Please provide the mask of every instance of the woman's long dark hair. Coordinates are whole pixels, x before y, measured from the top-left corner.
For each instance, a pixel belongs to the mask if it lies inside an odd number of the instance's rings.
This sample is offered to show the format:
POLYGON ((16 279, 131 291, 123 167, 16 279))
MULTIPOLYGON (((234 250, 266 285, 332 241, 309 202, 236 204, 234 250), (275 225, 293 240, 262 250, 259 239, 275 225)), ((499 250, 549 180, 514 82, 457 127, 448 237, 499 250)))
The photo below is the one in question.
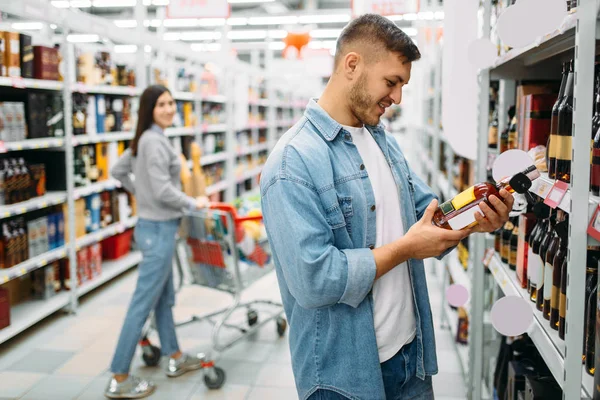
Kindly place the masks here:
POLYGON ((135 135, 130 146, 133 155, 137 156, 138 144, 143 133, 151 127, 154 122, 153 116, 153 112, 159 97, 166 92, 170 92, 164 85, 151 85, 145 89, 140 98, 139 110, 138 111, 138 120, 135 135))

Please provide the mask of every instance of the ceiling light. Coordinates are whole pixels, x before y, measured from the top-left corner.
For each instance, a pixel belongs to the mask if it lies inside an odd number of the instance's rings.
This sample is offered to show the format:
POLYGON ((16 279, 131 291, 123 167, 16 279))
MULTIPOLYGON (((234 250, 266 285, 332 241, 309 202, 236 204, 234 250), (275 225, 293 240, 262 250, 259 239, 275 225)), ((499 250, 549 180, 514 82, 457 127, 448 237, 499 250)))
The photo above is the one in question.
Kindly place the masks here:
POLYGON ((184 18, 180 19, 165 19, 163 23, 164 27, 193 27, 198 26, 198 20, 194 18, 184 18))
POLYGON ((43 27, 43 23, 39 22, 20 22, 16 23, 12 23, 11 25, 12 29, 19 31, 20 30, 41 30, 43 27))
POLYGON ((268 3, 276 1, 274 0, 228 0, 228 3, 233 4, 238 4, 257 3, 268 3))
POLYGON ((318 41, 320 40, 315 41, 311 40, 308 44, 308 48, 315 49, 335 49, 336 45, 336 41, 330 41, 332 40, 326 41, 318 41))
POLYGON ((248 40, 265 39, 267 36, 267 32, 264 30, 248 30, 244 31, 240 30, 238 31, 232 31, 228 32, 227 37, 232 40, 248 40))
POLYGON ((226 21, 224 18, 205 18, 203 19, 199 19, 198 22, 198 26, 210 27, 211 26, 224 26, 226 21))
POLYGON ((283 30, 269 30, 268 32, 268 36, 273 39, 282 39, 286 37, 288 33, 287 31, 283 30))
POLYGON ((403 32, 407 35, 411 37, 417 36, 417 35, 418 32, 416 28, 411 27, 407 27, 405 28, 401 28, 403 32))
POLYGON ((136 4, 136 0, 93 0, 93 6, 96 7, 103 8, 126 7, 134 7, 136 4))
POLYGON ((55 30, 57 29, 57 25, 55 24, 51 24, 49 25, 51 29, 55 30))
POLYGON ((69 8, 70 6, 70 2, 67 0, 53 0, 52 2, 51 0, 51 5, 57 8, 69 8))
POLYGON ((444 11, 436 11, 434 14, 434 18, 437 20, 441 20, 444 19, 445 15, 444 11))
POLYGON ((314 38, 336 38, 340 35, 341 31, 341 29, 317 29, 310 32, 310 36, 314 38))
POLYGON ((211 52, 220 51, 221 49, 221 44, 219 43, 210 43, 206 44, 202 43, 193 43, 195 44, 191 44, 191 49, 194 51, 202 51, 211 52))
POLYGON ((152 3, 153 5, 158 6, 164 6, 169 5, 170 1, 171 0, 153 0, 152 3))
POLYGON ((335 15, 315 15, 299 16, 298 20, 301 24, 324 23, 342 23, 350 21, 351 17, 347 14, 339 14, 335 15))
POLYGON ((274 16, 272 17, 251 17, 247 20, 249 25, 275 25, 296 24, 298 21, 298 17, 294 16, 274 16))
POLYGON ((162 24, 162 20, 158 19, 153 19, 151 20, 145 20, 144 22, 144 26, 149 27, 147 26, 156 27, 160 27, 162 24))
POLYGON ((175 41, 180 40, 180 33, 178 32, 168 32, 163 35, 163 40, 168 41, 175 41))
POLYGON ((281 50, 285 49, 286 45, 284 42, 278 41, 277 42, 273 42, 269 43, 269 49, 272 50, 281 50))
POLYGON ((92 6, 92 4, 91 0, 71 0, 70 3, 70 7, 73 8, 88 8, 92 6))
POLYGON ((403 15, 403 19, 408 21, 412 21, 417 20, 418 16, 416 13, 408 13, 403 15))
POLYGON ((150 45, 146 45, 144 46, 144 50, 146 53, 150 53, 152 51, 152 47, 150 45))
POLYGON ((217 40, 221 38, 221 32, 201 31, 195 31, 193 32, 180 32, 179 34, 181 40, 192 41, 213 40, 217 40))
POLYGON ((386 17, 392 21, 399 21, 404 19, 404 16, 402 15, 391 15, 386 17))
POLYGON ((116 26, 122 28, 135 28, 137 25, 137 21, 135 20, 115 20, 113 21, 116 26))
POLYGON ((71 34, 67 36, 67 41, 71 42, 72 43, 91 43, 98 42, 100 39, 99 35, 95 34, 71 34))
POLYGON ((421 20, 433 20, 434 16, 434 13, 430 11, 426 11, 424 12, 419 12, 418 14, 418 18, 421 20))
POLYGON ((227 23, 230 26, 243 26, 247 25, 248 21, 248 19, 246 18, 228 18, 227 23))
POLYGON ((137 45, 115 45, 114 48, 114 52, 117 53, 135 53, 137 50, 137 45))

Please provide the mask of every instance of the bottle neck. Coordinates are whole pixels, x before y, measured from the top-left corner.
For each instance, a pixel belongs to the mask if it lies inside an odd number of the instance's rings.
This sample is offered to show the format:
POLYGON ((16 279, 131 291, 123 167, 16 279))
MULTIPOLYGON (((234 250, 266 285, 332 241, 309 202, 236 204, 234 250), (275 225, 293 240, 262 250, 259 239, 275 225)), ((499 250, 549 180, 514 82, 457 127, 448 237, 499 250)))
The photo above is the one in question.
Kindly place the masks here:
POLYGON ((571 70, 568 75, 567 80, 564 97, 568 98, 569 97, 573 97, 574 91, 574 74, 571 70))

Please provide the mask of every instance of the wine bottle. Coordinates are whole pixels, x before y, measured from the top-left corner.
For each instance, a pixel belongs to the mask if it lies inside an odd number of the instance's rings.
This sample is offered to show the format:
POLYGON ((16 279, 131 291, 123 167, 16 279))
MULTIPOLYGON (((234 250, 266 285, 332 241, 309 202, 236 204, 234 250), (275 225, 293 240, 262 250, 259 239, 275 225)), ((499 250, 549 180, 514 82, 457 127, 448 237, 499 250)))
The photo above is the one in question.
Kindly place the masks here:
POLYGON ((538 293, 543 296, 542 288, 543 282, 540 282, 541 278, 541 274, 543 271, 543 263, 539 253, 541 244, 545 236, 549 223, 549 219, 546 217, 541 223, 537 234, 534 238, 530 247, 532 250, 531 256, 528 258, 529 262, 529 267, 528 272, 530 279, 530 284, 531 288, 530 295, 530 300, 535 303, 537 302, 538 293))
POLYGON ((550 326, 552 329, 559 330, 559 311, 561 288, 561 282, 563 262, 566 260, 568 249, 568 217, 566 214, 562 223, 557 224, 555 230, 559 238, 559 244, 553 262, 552 292, 551 303, 550 326))
POLYGON ((497 109, 494 109, 491 122, 488 131, 488 147, 491 149, 496 149, 498 146, 498 124, 499 126, 498 118, 498 114, 497 109))
POLYGON ((508 137, 508 148, 511 149, 516 149, 519 147, 518 144, 518 135, 517 124, 518 124, 517 120, 517 116, 515 115, 510 122, 508 137))
POLYGON ((548 174, 551 179, 556 179, 556 150, 558 130, 558 111, 564 97, 565 89, 568 76, 568 63, 562 63, 562 77, 558 97, 552 109, 550 134, 548 140, 546 158, 548 174))
POLYGON ((598 185, 598 177, 594 181, 594 145, 595 137, 597 132, 600 127, 600 73, 599 75, 600 67, 600 63, 596 59, 595 68, 595 101, 594 114, 592 118, 591 143, 590 150, 590 190, 593 194, 600 192, 600 185, 598 185))
POLYGON ((509 259, 508 263, 510 269, 516 271, 517 265, 517 258, 518 244, 519 230, 518 217, 515 217, 514 222, 514 227, 512 231, 511 230, 511 235, 509 239, 509 259))
POLYGON ((475 217, 476 212, 483 214, 479 206, 480 202, 484 201, 493 210, 493 206, 489 202, 489 197, 493 195, 501 199, 499 193, 502 188, 512 193, 516 191, 520 193, 526 192, 531 185, 531 181, 540 176, 539 171, 533 166, 531 166, 524 171, 513 176, 500 180, 496 185, 486 182, 475 185, 459 194, 452 199, 440 205, 433 215, 433 223, 439 227, 447 229, 459 230, 467 227, 471 227, 477 224, 475 217))
POLYGON ((559 327, 558 325, 559 337, 560 339, 564 340, 565 336, 566 328, 566 293, 567 271, 567 257, 565 257, 562 263, 561 270, 562 273, 561 276, 559 304, 559 327))
POLYGON ((574 89, 574 62, 572 59, 569 64, 569 72, 563 101, 559 107, 558 120, 558 130, 556 154, 556 178, 566 183, 570 183, 571 175, 572 141, 572 125, 573 111, 574 89))
POLYGON ((555 213, 553 212, 549 220, 549 224, 548 225, 542 241, 539 248, 538 253, 540 259, 541 265, 539 273, 538 290, 538 295, 536 299, 536 307, 539 311, 543 311, 544 296, 546 291, 545 286, 546 283, 545 280, 546 275, 545 270, 545 259, 550 243, 553 238, 554 227, 555 221, 555 213))
POLYGON ((526 266, 527 274, 527 285, 526 283, 528 293, 531 293, 531 277, 530 275, 531 271, 530 266, 532 262, 531 260, 533 256, 533 251, 532 247, 533 245, 533 241, 536 236, 541 228, 542 224, 542 220, 538 219, 534 227, 529 235, 526 239, 528 244, 527 249, 527 268, 526 266))
MULTIPOLYGON (((555 228, 551 232, 552 238, 545 256, 544 278, 545 286, 544 284, 543 315, 545 319, 550 320, 551 308, 551 302, 552 292, 554 288, 553 284, 554 270, 553 262, 559 245, 560 239, 555 228)), ((557 225, 563 221, 563 214, 562 210, 558 210, 557 215, 557 225)))
POLYGON ((499 229, 494 232, 494 247, 495 251, 499 254, 501 254, 501 235, 502 229, 499 229))
POLYGON ((501 132, 500 139, 500 153, 501 153, 509 149, 509 136, 510 122, 512 121, 516 114, 516 110, 515 106, 510 106, 508 112, 508 118, 507 120, 508 124, 506 128, 501 132))
POLYGON ((514 221, 511 217, 505 223, 501 231, 501 251, 500 255, 503 263, 508 264, 510 256, 510 240, 512 233, 513 228, 514 230, 514 221))
POLYGON ((583 357, 587 373, 593 376, 595 372, 595 337, 596 323, 595 319, 596 313, 597 294, 598 282, 598 259, 596 255, 593 259, 591 263, 586 270, 586 297, 584 327, 584 352, 583 357))

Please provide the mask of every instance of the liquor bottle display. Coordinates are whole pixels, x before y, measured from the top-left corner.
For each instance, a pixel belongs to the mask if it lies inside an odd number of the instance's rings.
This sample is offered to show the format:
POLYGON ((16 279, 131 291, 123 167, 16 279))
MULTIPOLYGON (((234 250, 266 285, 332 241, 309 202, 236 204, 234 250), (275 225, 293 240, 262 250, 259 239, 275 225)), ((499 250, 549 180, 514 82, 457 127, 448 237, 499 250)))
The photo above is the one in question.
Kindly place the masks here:
POLYGON ((553 262, 559 245, 560 239, 556 231, 556 226, 564 221, 564 212, 561 210, 557 210, 557 222, 551 234, 551 240, 545 255, 544 278, 543 309, 543 315, 545 319, 550 320, 551 310, 551 302, 552 292, 554 289, 554 284, 553 280, 554 274, 554 266, 553 262))
POLYGON ((533 229, 527 238, 527 244, 528 242, 527 251, 527 268, 526 266, 527 273, 526 278, 527 282, 526 284, 527 290, 531 295, 531 275, 530 277, 533 252, 533 244, 534 238, 538 235, 540 230, 542 226, 542 220, 538 219, 533 229))
POLYGON ((489 127, 488 134, 488 144, 489 148, 494 149, 498 148, 498 127, 499 123, 498 118, 498 114, 497 109, 494 109, 492 120, 489 127))
POLYGON ((559 311, 561 291, 561 280, 563 272, 562 269, 567 257, 568 247, 568 216, 565 214, 565 221, 556 225, 555 230, 559 238, 559 244, 553 262, 552 292, 551 303, 550 325, 552 329, 559 330, 559 311))
POLYGON ((508 264, 510 256, 510 241, 514 227, 514 218, 510 218, 506 222, 501 230, 501 248, 500 255, 503 262, 508 264))
MULTIPOLYGON (((553 238, 554 227, 555 221, 555 212, 552 212, 551 216, 549 219, 548 225, 541 242, 537 253, 540 259, 540 269, 538 275, 538 294, 536 300, 536 307, 539 311, 543 311, 544 297, 546 292, 545 283, 546 285, 545 279, 546 275, 545 270, 546 263, 545 262, 547 253, 551 242, 553 238)), ((535 254, 535 248, 534 251, 535 254)))
POLYGON ((511 235, 509 239, 509 259, 508 263, 510 268, 516 271, 517 265, 517 256, 518 246, 519 230, 518 217, 514 217, 514 227, 512 231, 511 230, 511 235))
POLYGON ((508 112, 508 116, 507 120, 509 123, 505 129, 501 132, 500 139, 499 149, 500 153, 502 153, 506 151, 510 148, 509 145, 509 138, 510 122, 512 121, 516 114, 516 110, 515 106, 510 106, 508 112))
POLYGON ((517 131, 518 125, 517 116, 515 115, 510 122, 508 136, 508 149, 517 149, 519 145, 518 140, 518 129, 517 131))
POLYGON ((572 128, 573 112, 574 90, 574 60, 569 61, 569 74, 567 80, 564 98, 559 107, 558 114, 558 131, 556 147, 556 179, 570 184, 571 174, 572 144, 572 128))
POLYGON ((590 150, 590 191, 593 193, 600 193, 600 176, 596 176, 596 180, 594 180, 594 171, 593 167, 594 163, 594 155, 593 153, 595 137, 597 132, 600 127, 600 100, 599 81, 600 77, 599 73, 600 69, 600 64, 597 59, 595 66, 594 93, 595 104, 594 105, 594 113, 592 119, 591 141, 590 150))
POLYGON ((596 323, 595 319, 596 315, 597 290, 598 284, 598 252, 588 252, 588 261, 586 271, 586 299, 584 319, 584 342, 583 361, 585 362, 586 372, 593 376, 595 371, 595 339, 596 323))
POLYGON ((565 339, 566 327, 566 297, 567 275, 567 267, 568 261, 567 257, 565 257, 560 268, 562 273, 560 283, 559 312, 559 324, 558 328, 559 334, 559 338, 563 340, 565 339))
POLYGON ((558 129, 558 113, 560 105, 564 98, 565 91, 568 75, 568 63, 563 63, 562 68, 562 77, 558 97, 552 109, 550 134, 548 140, 546 157, 548 174, 551 179, 556 179, 556 152, 558 129))
POLYGON ((530 244, 531 254, 527 261, 529 262, 528 269, 528 274, 530 281, 530 300, 536 304, 538 296, 543 296, 543 282, 540 282, 543 269, 543 262, 540 253, 540 247, 544 238, 545 238, 546 232, 550 223, 547 215, 539 224, 539 228, 535 236, 532 235, 532 241, 530 244))
POLYGON ((538 178, 540 175, 539 171, 532 165, 525 170, 513 176, 500 180, 496 185, 486 182, 475 185, 459 194, 452 199, 440 205, 434 214, 433 221, 435 225, 446 229, 459 230, 467 227, 471 227, 477 224, 475 217, 476 212, 483 214, 478 204, 483 201, 493 209, 493 207, 489 201, 489 197, 494 195, 501 199, 499 193, 502 188, 512 193, 516 192, 521 193, 525 193, 531 186, 531 181, 538 178))

